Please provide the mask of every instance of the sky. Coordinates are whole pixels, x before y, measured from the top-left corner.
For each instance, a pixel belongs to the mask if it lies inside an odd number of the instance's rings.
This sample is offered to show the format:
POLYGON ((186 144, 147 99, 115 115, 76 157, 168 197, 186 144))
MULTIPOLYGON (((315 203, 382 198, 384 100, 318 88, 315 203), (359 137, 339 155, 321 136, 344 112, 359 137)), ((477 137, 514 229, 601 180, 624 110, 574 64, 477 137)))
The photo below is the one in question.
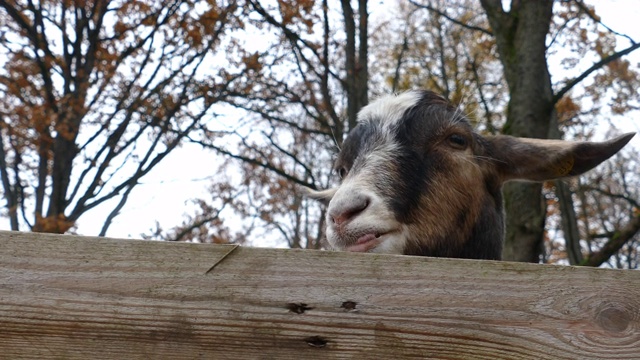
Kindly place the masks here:
MULTIPOLYGON (((193 208, 190 204, 190 199, 201 198, 206 199, 211 198, 206 189, 216 173, 220 160, 219 156, 194 144, 186 144, 169 154, 149 175, 145 176, 131 194, 127 204, 118 216, 114 220, 107 234, 108 237, 123 238, 141 238, 141 233, 150 233, 157 221, 163 229, 167 230, 181 223, 186 213, 192 213, 193 208)), ((603 22, 616 31, 630 36, 640 42, 640 26, 636 23, 640 17, 640 0, 593 0, 586 2, 595 4, 597 13, 601 16, 603 22)), ((78 221, 76 233, 84 235, 94 236, 99 233, 106 217, 114 205, 104 204, 83 215, 78 221)), ((620 123, 624 131, 640 131, 640 112, 627 116, 620 123)), ((629 58, 634 65, 640 63, 640 49, 629 58)), ((370 7, 371 13, 379 11, 379 6, 384 6, 386 1, 380 2, 372 1, 378 5, 370 7)), ((8 219, 0 219, 0 229, 9 229, 8 219)), ((254 244, 260 246, 284 246, 284 244, 274 242, 254 244)), ((640 135, 632 139, 632 146, 640 148, 640 135)), ((623 48, 629 46, 628 42, 619 41, 619 47, 623 48)))

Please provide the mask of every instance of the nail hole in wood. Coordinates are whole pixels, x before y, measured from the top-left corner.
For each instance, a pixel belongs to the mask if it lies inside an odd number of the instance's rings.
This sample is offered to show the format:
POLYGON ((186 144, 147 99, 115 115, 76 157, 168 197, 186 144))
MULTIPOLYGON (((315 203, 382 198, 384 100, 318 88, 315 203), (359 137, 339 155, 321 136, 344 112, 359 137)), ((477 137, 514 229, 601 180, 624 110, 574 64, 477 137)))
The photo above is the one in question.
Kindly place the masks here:
POLYGON ((321 348, 326 346, 328 342, 327 340, 319 336, 313 336, 305 339, 305 342, 310 346, 314 347, 321 348))
POLYGON ((352 301, 346 301, 342 303, 341 307, 347 311, 356 311, 356 302, 352 301))
POLYGON ((310 307, 305 303, 288 303, 287 306, 286 306, 288 310, 297 314, 303 314, 305 311, 314 309, 312 308, 314 307, 310 307))

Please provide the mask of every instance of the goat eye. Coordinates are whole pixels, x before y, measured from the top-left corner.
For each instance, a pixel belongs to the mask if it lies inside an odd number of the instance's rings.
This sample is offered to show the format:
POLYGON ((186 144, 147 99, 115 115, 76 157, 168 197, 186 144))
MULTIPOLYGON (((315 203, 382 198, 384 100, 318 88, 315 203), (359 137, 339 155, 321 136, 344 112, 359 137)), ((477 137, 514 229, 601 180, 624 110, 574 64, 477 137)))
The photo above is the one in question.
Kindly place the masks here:
POLYGON ((453 147, 454 148, 462 150, 467 148, 467 139, 463 136, 459 134, 453 134, 449 136, 448 141, 449 145, 453 147))
POLYGON ((342 167, 338 169, 338 174, 340 178, 341 179, 342 179, 347 175, 348 171, 347 172, 346 168, 342 167))

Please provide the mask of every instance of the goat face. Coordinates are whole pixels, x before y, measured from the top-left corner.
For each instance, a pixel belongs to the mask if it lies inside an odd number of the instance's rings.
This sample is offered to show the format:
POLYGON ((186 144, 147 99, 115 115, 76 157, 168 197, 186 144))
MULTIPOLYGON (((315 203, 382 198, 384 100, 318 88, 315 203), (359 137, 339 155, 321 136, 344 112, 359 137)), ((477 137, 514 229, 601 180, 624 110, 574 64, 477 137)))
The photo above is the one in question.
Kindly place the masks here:
POLYGON ((501 185, 506 181, 516 179, 539 181, 580 174, 590 169, 614 154, 634 136, 633 132, 604 143, 581 143, 556 140, 525 139, 506 136, 483 137, 473 131, 467 119, 436 94, 425 91, 413 91, 399 95, 380 98, 362 109, 358 116, 358 124, 347 137, 335 163, 335 169, 343 180, 337 189, 310 192, 311 197, 328 200, 326 235, 331 246, 339 250, 464 258, 499 259, 501 254, 504 223, 502 207, 501 185))

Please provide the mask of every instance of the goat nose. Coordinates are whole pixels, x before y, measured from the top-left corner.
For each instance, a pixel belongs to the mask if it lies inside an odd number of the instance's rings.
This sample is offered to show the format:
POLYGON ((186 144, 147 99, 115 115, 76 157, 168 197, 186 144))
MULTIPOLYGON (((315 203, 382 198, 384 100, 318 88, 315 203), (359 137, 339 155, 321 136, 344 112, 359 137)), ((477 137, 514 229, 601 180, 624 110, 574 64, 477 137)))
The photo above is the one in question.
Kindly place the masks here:
POLYGON ((337 199, 330 204, 328 212, 332 221, 335 225, 339 225, 355 217, 362 212, 369 206, 370 200, 367 196, 360 194, 356 194, 354 195, 350 195, 343 198, 337 199))

